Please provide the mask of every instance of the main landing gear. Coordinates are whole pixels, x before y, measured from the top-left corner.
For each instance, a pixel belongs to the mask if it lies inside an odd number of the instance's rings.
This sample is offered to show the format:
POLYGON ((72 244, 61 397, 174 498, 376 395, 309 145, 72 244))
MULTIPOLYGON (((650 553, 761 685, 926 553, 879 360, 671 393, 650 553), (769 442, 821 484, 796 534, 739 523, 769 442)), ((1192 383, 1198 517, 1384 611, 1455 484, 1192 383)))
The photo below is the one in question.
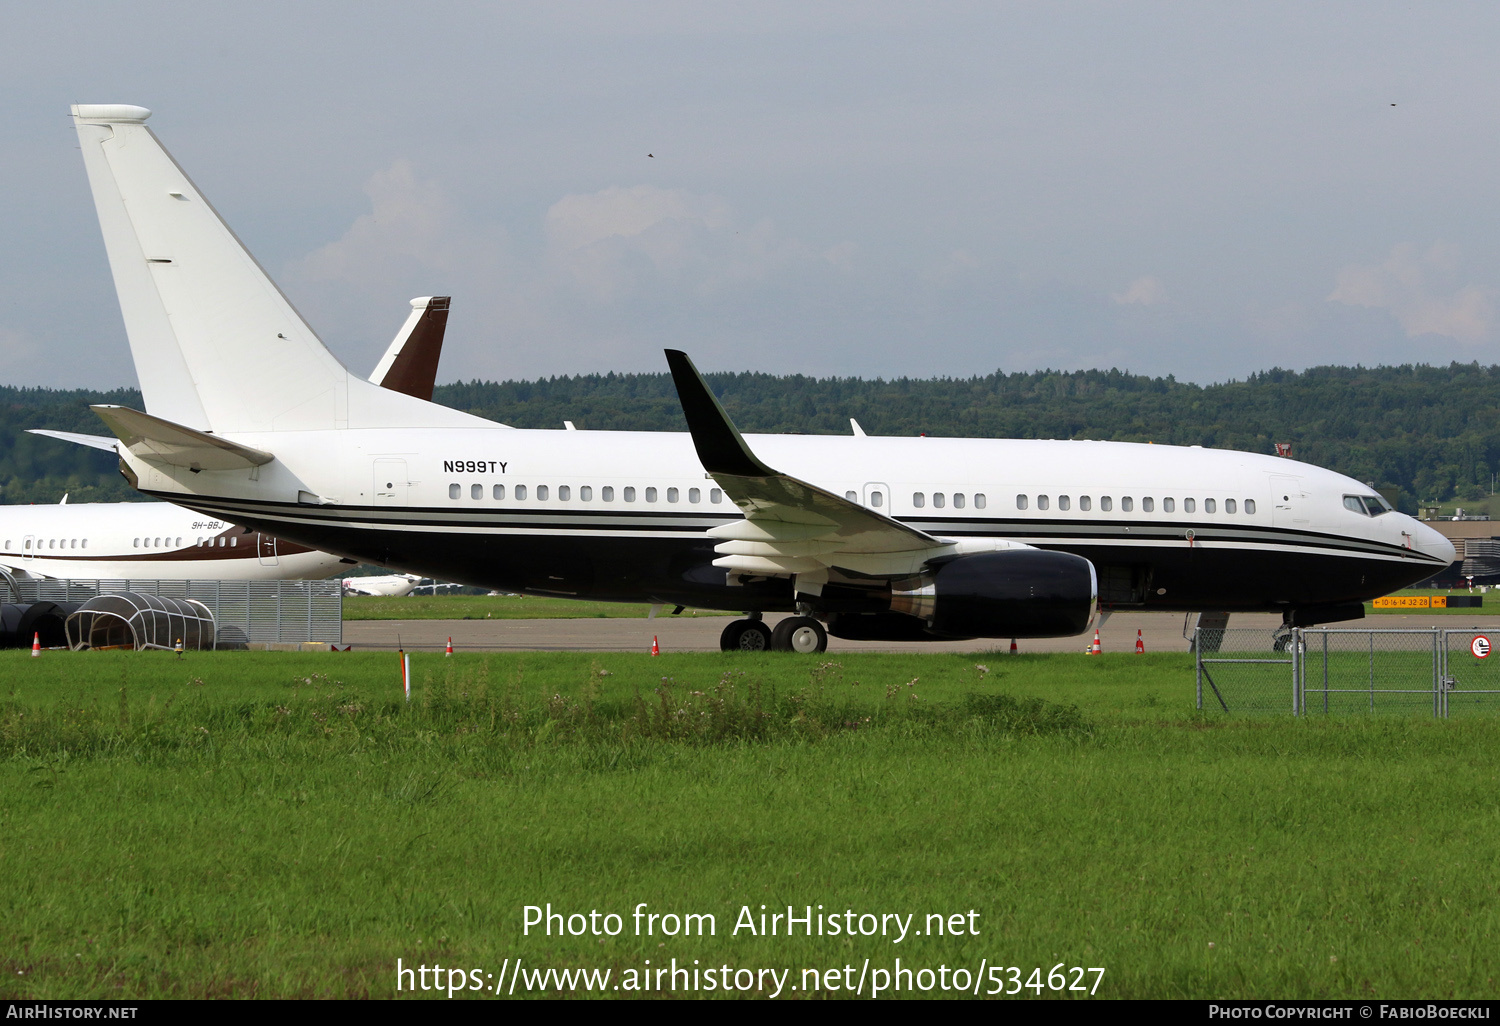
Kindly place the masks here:
POLYGON ((720 642, 722 651, 762 652, 770 650, 772 645, 772 631, 760 619, 758 615, 752 619, 733 620, 722 632, 720 642))
POLYGON ((796 616, 783 619, 777 624, 772 633, 772 649, 776 651, 786 651, 808 654, 823 653, 827 647, 827 633, 821 623, 812 617, 796 616))
POLYGON ((812 617, 800 616, 787 617, 777 624, 774 631, 766 626, 758 613, 749 618, 733 621, 725 629, 720 638, 722 651, 781 651, 811 654, 825 652, 827 645, 827 634, 821 623, 812 617))

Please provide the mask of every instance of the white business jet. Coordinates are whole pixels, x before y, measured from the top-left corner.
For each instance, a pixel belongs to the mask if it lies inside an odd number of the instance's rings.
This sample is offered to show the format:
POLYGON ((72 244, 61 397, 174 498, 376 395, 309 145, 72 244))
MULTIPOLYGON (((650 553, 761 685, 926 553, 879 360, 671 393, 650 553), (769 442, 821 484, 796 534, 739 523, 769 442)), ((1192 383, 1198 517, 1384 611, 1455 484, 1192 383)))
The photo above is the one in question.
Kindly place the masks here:
MULTIPOLYGON (((66 496, 59 505, 0 505, 0 571, 18 579, 205 579, 238 580, 318 579, 330 576, 356 562, 169 503, 67 503, 66 496)), ((449 297, 420 297, 411 301, 412 311, 369 378, 382 387, 424 399, 431 399, 450 303, 449 297)), ((119 441, 114 437, 31 428, 32 433, 118 453, 119 441)))
POLYGON ((1280 611, 1289 625, 1362 616, 1362 600, 1429 577, 1455 558, 1451 544, 1350 478, 1288 459, 1209 449, 1105 442, 869 437, 740 436, 685 354, 667 354, 691 433, 517 430, 379 387, 349 371, 332 356, 146 127, 149 111, 132 105, 83 105, 72 110, 147 410, 94 407, 121 442, 121 460, 140 491, 306 545, 434 578, 511 591, 747 611, 723 633, 724 648, 820 651, 828 638, 1062 637, 1086 631, 1097 609, 1280 611), (794 611, 770 632, 759 615, 794 611))
POLYGON ((410 574, 394 574, 344 578, 341 583, 346 594, 385 597, 401 597, 411 594, 422 580, 421 576, 410 574))

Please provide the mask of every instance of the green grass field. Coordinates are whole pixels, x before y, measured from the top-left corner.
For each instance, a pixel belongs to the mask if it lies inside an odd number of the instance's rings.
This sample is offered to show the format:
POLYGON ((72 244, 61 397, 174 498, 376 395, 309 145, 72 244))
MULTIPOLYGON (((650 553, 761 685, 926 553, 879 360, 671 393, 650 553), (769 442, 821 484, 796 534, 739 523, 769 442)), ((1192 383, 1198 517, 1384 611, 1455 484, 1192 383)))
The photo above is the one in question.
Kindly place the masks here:
MULTIPOLYGON (((529 596, 440 596, 389 597, 369 596, 345 596, 342 614, 346 620, 479 619, 603 618, 608 617, 645 618, 651 608, 646 604, 593 602, 529 596)), ((688 610, 680 615, 727 615, 731 614, 688 610)))
POLYGON ((498 974, 518 956, 526 967, 634 972, 667 964, 787 969, 870 969, 1017 968, 1105 967, 1099 997, 1492 997, 1500 964, 1494 855, 1500 836, 1500 719, 1228 717, 1194 712, 1192 662, 1182 655, 1029 656, 847 655, 824 661, 787 655, 516 655, 415 657, 413 702, 401 702, 394 655, 55 653, 38 660, 5 652, 0 720, 3 997, 393 996, 396 961, 498 974), (976 913, 977 936, 803 937, 731 935, 741 906, 884 914, 976 913), (618 937, 522 935, 523 906, 550 903, 556 911, 622 915, 618 937), (716 936, 636 936, 629 913, 642 901, 650 912, 715 914, 716 936))

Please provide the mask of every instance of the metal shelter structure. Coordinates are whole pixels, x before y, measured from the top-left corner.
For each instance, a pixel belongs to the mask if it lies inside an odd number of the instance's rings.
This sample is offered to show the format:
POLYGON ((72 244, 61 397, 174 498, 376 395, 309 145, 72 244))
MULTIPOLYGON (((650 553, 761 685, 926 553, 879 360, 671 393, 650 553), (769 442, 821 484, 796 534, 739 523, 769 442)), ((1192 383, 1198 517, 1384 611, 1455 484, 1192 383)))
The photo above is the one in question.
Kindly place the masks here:
POLYGON ((67 618, 66 627, 69 647, 75 650, 109 648, 156 649, 173 650, 179 642, 184 650, 212 649, 216 646, 213 615, 203 603, 189 599, 179 599, 129 592, 120 592, 93 597, 67 618))

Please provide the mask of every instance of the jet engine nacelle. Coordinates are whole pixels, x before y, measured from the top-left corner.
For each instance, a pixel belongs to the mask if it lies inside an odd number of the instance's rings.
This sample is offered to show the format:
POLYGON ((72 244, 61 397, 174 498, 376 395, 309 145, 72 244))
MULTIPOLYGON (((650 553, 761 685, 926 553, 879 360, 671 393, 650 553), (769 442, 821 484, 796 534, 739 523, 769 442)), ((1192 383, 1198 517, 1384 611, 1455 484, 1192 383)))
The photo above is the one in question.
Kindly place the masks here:
POLYGON ((916 576, 892 584, 891 610, 920 620, 930 634, 959 638, 1032 638, 1072 636, 1084 632, 1091 622, 1097 600, 1097 579, 1093 565, 1085 558, 1064 552, 1020 548, 958 557, 932 566, 916 576))

